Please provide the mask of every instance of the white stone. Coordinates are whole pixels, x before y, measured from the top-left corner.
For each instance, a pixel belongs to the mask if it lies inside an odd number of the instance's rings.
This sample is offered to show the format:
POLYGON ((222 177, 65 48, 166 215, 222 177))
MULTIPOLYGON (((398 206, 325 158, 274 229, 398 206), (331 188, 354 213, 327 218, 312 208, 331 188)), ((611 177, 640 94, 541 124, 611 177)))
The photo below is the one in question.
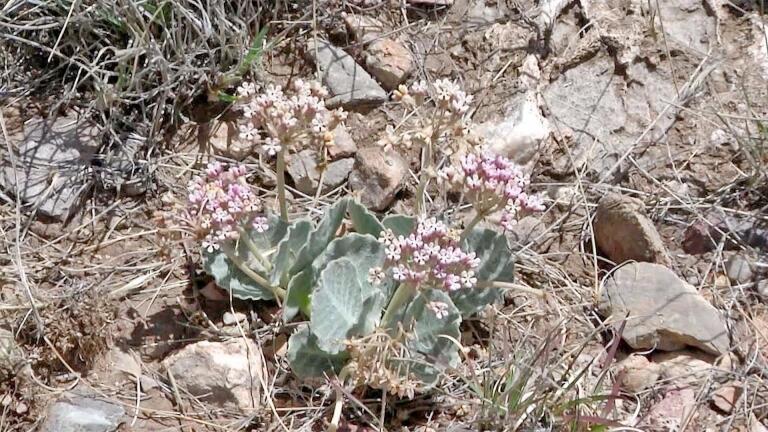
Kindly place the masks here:
POLYGON ((525 97, 510 115, 499 123, 485 123, 479 127, 479 131, 491 151, 497 154, 507 157, 521 165, 530 164, 538 154, 541 143, 551 135, 550 123, 540 112, 535 92, 531 91, 527 93, 525 97))
POLYGON ((223 408, 238 409, 248 412, 258 409, 261 404, 261 382, 264 378, 265 371, 261 360, 262 356, 260 347, 250 340, 237 338, 224 342, 215 342, 203 341, 186 346, 163 361, 164 366, 173 373, 176 383, 191 394, 206 402, 223 408))

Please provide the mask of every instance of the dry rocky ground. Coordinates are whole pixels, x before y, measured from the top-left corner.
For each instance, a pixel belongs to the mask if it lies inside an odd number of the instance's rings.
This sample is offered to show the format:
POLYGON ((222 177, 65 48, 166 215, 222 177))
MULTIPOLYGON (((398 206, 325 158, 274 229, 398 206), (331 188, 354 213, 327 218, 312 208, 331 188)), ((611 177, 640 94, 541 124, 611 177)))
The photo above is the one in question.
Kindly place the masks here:
MULTIPOLYGON (((719 0, 543 0, 539 2, 497 0, 316 1, 296 6, 299 25, 274 20, 267 40, 275 39, 256 81, 282 83, 317 73, 330 91, 329 106, 342 106, 350 112, 345 128, 336 129, 329 164, 319 164, 311 148, 296 154, 289 162, 291 213, 314 216, 339 198, 351 193, 376 212, 411 209, 419 155, 394 153, 382 147, 404 114, 390 96, 400 83, 443 78, 458 80, 475 99, 472 117, 491 149, 520 163, 532 173, 533 189, 546 193, 547 211, 524 219, 507 235, 517 255, 519 289, 463 326, 464 361, 435 391, 407 401, 358 388, 345 404, 343 430, 533 430, 768 431, 768 182, 768 34, 760 3, 719 0)), ((49 111, 46 101, 24 91, 24 82, 6 71, 7 84, 0 81, 0 247, 0 430, 79 431, 324 430, 332 411, 332 382, 304 382, 293 377, 285 357, 285 344, 294 327, 280 323, 276 304, 234 301, 201 272, 196 245, 163 238, 152 215, 180 197, 191 173, 212 156, 243 161, 257 173, 254 182, 267 198, 275 196, 272 162, 237 137, 238 113, 202 99, 174 129, 150 142, 139 132, 123 137, 120 147, 102 145, 104 112, 97 104, 84 111, 64 106, 49 111)), ((435 195, 434 208, 458 222, 472 217, 467 210, 435 195)), ((0 31, 10 30, 1 14, 0 31)))

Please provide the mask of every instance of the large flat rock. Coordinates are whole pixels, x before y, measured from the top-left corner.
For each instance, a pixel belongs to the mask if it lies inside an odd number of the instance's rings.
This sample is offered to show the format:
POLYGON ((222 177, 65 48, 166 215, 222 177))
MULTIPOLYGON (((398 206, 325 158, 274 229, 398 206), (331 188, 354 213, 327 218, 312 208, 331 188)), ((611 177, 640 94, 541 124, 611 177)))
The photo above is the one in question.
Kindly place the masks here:
POLYGON ((729 350, 729 339, 724 320, 719 311, 697 292, 695 288, 677 277, 672 271, 661 265, 642 262, 626 264, 619 268, 605 281, 603 293, 599 308, 602 316, 610 316, 615 323, 627 317, 626 325, 622 335, 623 339, 634 349, 655 349, 667 351, 674 351, 690 346, 715 354, 721 354, 729 350))
POLYGON ((307 54, 310 59, 315 62, 320 71, 320 78, 332 96, 325 102, 328 107, 333 108, 341 106, 346 109, 351 109, 363 106, 374 106, 387 101, 387 94, 382 88, 348 53, 324 40, 316 39, 308 44, 307 54))
POLYGON ((15 164, 4 160, 0 177, 0 186, 26 204, 36 209, 39 214, 59 219, 66 219, 76 206, 90 180, 90 164, 100 144, 98 129, 92 124, 71 114, 50 119, 35 118, 25 123, 23 137, 16 147, 15 164))

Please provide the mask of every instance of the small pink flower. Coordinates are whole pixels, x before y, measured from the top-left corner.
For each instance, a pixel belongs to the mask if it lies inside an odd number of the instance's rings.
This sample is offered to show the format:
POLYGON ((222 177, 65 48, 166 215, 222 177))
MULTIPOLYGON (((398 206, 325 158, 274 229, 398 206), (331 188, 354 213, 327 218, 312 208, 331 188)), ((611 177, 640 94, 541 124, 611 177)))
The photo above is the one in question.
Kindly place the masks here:
POLYGON ((404 281, 406 278, 406 270, 400 266, 399 266, 392 268, 392 275, 394 280, 399 281, 404 281))
POLYGON ((208 240, 203 240, 202 245, 205 250, 209 253, 213 253, 215 251, 219 250, 220 246, 217 242, 207 241, 208 240))
POLYGON ((369 269, 368 276, 368 282, 372 285, 376 286, 382 283, 386 277, 385 272, 379 267, 374 267, 369 269))
POLYGON ((253 227, 257 232, 262 233, 266 232, 269 229, 268 222, 267 218, 263 217, 255 217, 252 224, 253 227))
POLYGON ((264 151, 270 156, 274 156, 281 150, 281 146, 278 140, 271 138, 267 138, 263 147, 264 151))
POLYGON ((402 236, 395 238, 391 232, 385 232, 380 241, 387 246, 385 250, 386 257, 385 266, 392 271, 392 275, 395 280, 418 287, 441 288, 447 290, 455 290, 464 287, 471 288, 477 283, 473 270, 480 264, 473 253, 466 253, 459 247, 457 239, 449 235, 447 225, 433 218, 427 219, 422 217, 418 222, 413 232, 406 237, 402 236))
POLYGON ((254 95, 256 92, 257 88, 255 84, 251 82, 244 82, 237 88, 237 93, 239 97, 248 97, 254 95))
POLYGON ((443 302, 431 301, 426 304, 426 307, 433 312, 438 319, 442 319, 448 316, 448 305, 443 302))

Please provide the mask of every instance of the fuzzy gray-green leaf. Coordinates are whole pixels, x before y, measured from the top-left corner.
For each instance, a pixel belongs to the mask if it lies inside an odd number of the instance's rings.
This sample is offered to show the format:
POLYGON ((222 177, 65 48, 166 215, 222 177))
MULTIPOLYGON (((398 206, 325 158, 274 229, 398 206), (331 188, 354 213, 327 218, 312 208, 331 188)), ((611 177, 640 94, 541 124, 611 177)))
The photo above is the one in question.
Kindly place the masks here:
POLYGON ((344 342, 351 334, 351 330, 358 324, 364 305, 363 287, 358 279, 357 271, 354 264, 348 258, 341 258, 329 263, 321 273, 315 290, 312 296, 310 326, 312 332, 317 338, 319 347, 325 351, 334 354, 344 349, 344 342))
POLYGON ((302 378, 323 377, 324 373, 339 372, 348 358, 348 354, 343 351, 337 354, 331 354, 322 350, 318 345, 316 339, 307 326, 302 326, 299 330, 290 337, 288 344, 287 357, 295 374, 302 378))
POLYGON ((271 283, 275 285, 286 286, 289 280, 293 275, 290 271, 294 264, 302 247, 306 246, 312 227, 311 221, 306 220, 299 220, 289 227, 285 236, 280 242, 273 260, 273 266, 271 277, 271 283))
POLYGON ((459 325, 461 321, 461 316, 459 311, 454 305, 448 295, 441 291, 433 289, 428 289, 423 291, 408 305, 403 318, 403 324, 412 336, 406 343, 411 355, 411 372, 416 374, 428 387, 436 381, 439 371, 457 366, 459 361, 458 347, 454 341, 460 338, 459 325), (447 316, 438 317, 434 311, 426 306, 431 302, 445 303, 447 316))
POLYGON ((378 218, 365 207, 355 200, 351 200, 348 204, 348 212, 354 228, 357 233, 364 234, 369 234, 378 237, 385 227, 379 222, 378 218))
POLYGON ((233 297, 246 300, 272 300, 274 297, 271 291, 257 283, 233 264, 223 252, 219 251, 215 251, 211 253, 203 251, 203 266, 205 271, 213 277, 218 285, 223 288, 232 292, 233 297))
MULTIPOLYGON (((224 289, 231 291, 235 298, 251 300, 270 300, 275 298, 270 290, 254 281, 229 260, 225 253, 221 250, 210 252, 203 250, 202 254, 204 270, 213 277, 218 285, 224 289)), ((286 233, 287 225, 277 217, 271 216, 268 221, 269 227, 265 233, 259 233, 252 229, 246 232, 255 248, 265 253, 276 246, 286 233)), ((259 262, 253 255, 243 239, 236 243, 235 253, 254 271, 268 280, 263 268, 259 262)))
POLYGON ((312 270, 308 268, 293 276, 288 283, 286 296, 283 309, 283 320, 287 322, 294 318, 300 311, 304 313, 308 316, 310 315, 310 297, 313 277, 312 270))
POLYGON ((479 281, 492 281, 497 279, 504 271, 508 263, 512 258, 512 253, 505 236, 490 229, 474 229, 461 245, 463 250, 469 252, 474 252, 476 257, 480 259, 480 264, 475 272, 479 281))
POLYGON ((314 231, 310 235, 306 245, 302 247, 296 260, 290 271, 292 274, 296 274, 312 263, 315 258, 322 253, 335 236, 337 231, 340 227, 346 213, 348 199, 341 199, 327 210, 325 215, 314 231))
POLYGON ((380 291, 387 299, 391 293, 393 286, 393 282, 389 277, 373 290, 368 281, 369 270, 374 267, 382 267, 384 260, 384 247, 378 240, 371 235, 367 234, 350 233, 342 237, 334 239, 328 246, 325 251, 316 258, 312 264, 315 276, 318 276, 328 263, 343 257, 351 261, 355 267, 358 279, 366 292, 380 291))
MULTIPOLYGON (((474 229, 462 244, 462 249, 468 252, 474 252, 480 260, 480 264, 476 271, 476 276, 479 281, 507 281, 513 277, 514 269, 514 261, 505 236, 489 229, 474 229)), ((500 290, 496 288, 472 288, 456 290, 450 293, 451 299, 465 318, 480 311, 487 305, 494 302, 500 298, 501 294, 500 290)))
POLYGON ((416 226, 416 219, 413 217, 402 215, 389 215, 384 218, 381 223, 386 228, 391 230, 396 235, 401 235, 406 236, 414 230, 416 226))

